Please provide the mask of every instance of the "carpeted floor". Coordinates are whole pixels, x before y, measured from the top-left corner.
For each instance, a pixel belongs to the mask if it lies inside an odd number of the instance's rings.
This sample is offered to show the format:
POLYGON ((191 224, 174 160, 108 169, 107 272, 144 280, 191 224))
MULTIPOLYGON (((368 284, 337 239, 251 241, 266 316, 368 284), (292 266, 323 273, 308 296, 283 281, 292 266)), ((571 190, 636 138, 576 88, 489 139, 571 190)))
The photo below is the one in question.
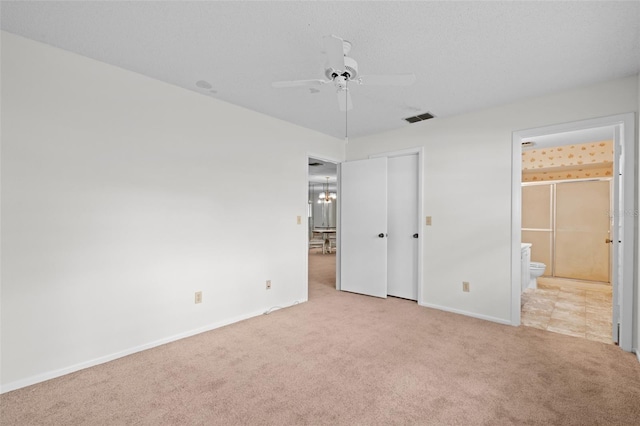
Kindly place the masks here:
POLYGON ((124 424, 149 425, 172 424, 207 425, 375 425, 380 424, 453 425, 483 424, 640 425, 640 365, 635 356, 614 346, 526 327, 510 327, 417 306, 414 302, 392 298, 386 300, 335 291, 334 286, 335 255, 310 254, 310 302, 261 316, 0 396, 1 425, 101 425, 124 424))

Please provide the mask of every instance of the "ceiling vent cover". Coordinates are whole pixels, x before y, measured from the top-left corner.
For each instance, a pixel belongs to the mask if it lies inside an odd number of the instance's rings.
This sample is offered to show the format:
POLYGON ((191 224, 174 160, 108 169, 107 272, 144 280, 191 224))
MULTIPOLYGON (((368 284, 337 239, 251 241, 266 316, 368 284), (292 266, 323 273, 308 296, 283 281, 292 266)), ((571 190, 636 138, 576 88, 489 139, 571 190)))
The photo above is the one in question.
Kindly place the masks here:
POLYGON ((405 118, 404 120, 410 123, 414 123, 434 118, 435 116, 428 112, 422 114, 410 117, 405 118))

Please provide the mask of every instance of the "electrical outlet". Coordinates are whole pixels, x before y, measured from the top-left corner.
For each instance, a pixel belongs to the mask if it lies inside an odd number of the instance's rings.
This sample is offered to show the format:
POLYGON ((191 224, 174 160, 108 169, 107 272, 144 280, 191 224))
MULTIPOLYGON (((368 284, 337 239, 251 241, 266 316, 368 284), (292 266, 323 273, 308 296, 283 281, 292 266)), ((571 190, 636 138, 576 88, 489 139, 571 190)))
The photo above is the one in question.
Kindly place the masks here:
POLYGON ((426 226, 431 226, 432 224, 432 217, 430 216, 426 216, 426 226))
POLYGON ((463 292, 469 292, 470 290, 470 283, 468 282, 464 282, 462 283, 463 287, 463 292))
POLYGON ((266 283, 266 287, 267 291, 269 289, 271 289, 271 280, 267 280, 266 283))
POLYGON ((195 292, 195 304, 203 303, 202 302, 202 291, 197 291, 199 292, 195 292))
POLYGON ((302 217, 301 216, 297 216, 297 224, 300 225, 301 225, 302 221, 302 217))

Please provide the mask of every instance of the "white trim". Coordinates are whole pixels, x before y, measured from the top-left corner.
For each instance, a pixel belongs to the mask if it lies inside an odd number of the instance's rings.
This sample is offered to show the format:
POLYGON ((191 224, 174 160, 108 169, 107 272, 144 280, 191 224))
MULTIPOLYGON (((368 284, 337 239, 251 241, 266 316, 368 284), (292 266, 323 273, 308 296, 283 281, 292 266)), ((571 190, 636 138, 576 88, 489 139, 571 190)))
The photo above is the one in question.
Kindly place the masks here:
POLYGON ((424 175, 424 147, 415 147, 401 150, 382 153, 369 155, 369 158, 387 157, 388 158, 409 155, 418 155, 418 219, 417 228, 419 235, 418 253, 417 296, 417 302, 420 306, 424 300, 422 299, 424 283, 423 282, 423 255, 424 237, 425 233, 423 223, 423 214, 424 216, 423 201, 424 195, 423 191, 424 175))
POLYGON ((425 307, 439 310, 462 315, 479 319, 493 322, 505 325, 510 325, 512 324, 510 320, 503 319, 495 317, 485 315, 452 308, 429 303, 417 303, 421 306, 425 307))
POLYGON ((636 349, 635 351, 637 359, 638 359, 638 362, 640 362, 640 350, 636 349))
POLYGON ((514 326, 519 326, 521 322, 521 293, 522 289, 521 252, 521 234, 522 220, 521 216, 522 204, 522 188, 521 184, 522 176, 522 136, 515 132, 512 135, 512 162, 511 166, 512 174, 512 181, 511 236, 511 295, 510 318, 510 324, 514 326))
MULTIPOLYGON (((512 132, 512 219, 511 274, 511 324, 515 326, 520 325, 520 299, 521 295, 520 276, 521 210, 521 158, 522 148, 521 143, 523 139, 556 133, 560 133, 608 126, 621 128, 622 132, 624 154, 624 164, 622 168, 624 172, 624 201, 625 209, 635 209, 636 194, 635 175, 635 113, 628 113, 616 115, 512 132)), ((631 351, 632 339, 634 328, 633 319, 634 297, 635 232, 636 219, 625 221, 622 239, 623 250, 623 268, 622 291, 624 296, 621 302, 621 314, 620 318, 621 328, 619 346, 626 351, 631 351)))
MULTIPOLYGON (((336 192, 337 196, 336 205, 336 253, 340 253, 340 238, 341 234, 340 225, 340 201, 341 197, 340 188, 340 164, 345 160, 340 160, 336 158, 330 157, 323 155, 307 152, 307 194, 308 192, 308 187, 310 182, 308 164, 308 159, 312 158, 336 164, 336 192)), ((339 254, 336 257, 336 289, 340 291, 340 269, 341 263, 339 254)), ((305 270, 307 297, 308 299, 308 277, 309 273, 308 268, 308 255, 305 259, 305 270)), ((307 236, 305 245, 307 252, 309 248, 308 239, 308 232, 304 232, 307 236)))
POLYGON ((387 157, 387 158, 403 156, 416 154, 421 155, 424 151, 424 147, 420 146, 421 147, 416 147, 399 150, 380 153, 376 154, 372 154, 367 157, 369 158, 376 158, 387 157))
POLYGON ((564 179, 556 180, 558 179, 540 181, 530 182, 522 182, 522 186, 532 186, 548 184, 563 183, 579 182, 592 181, 612 181, 613 179, 609 177, 596 177, 592 178, 582 178, 568 179, 564 179))
POLYGON ((342 180, 341 173, 341 163, 339 163, 337 169, 337 185, 336 192, 337 196, 336 205, 336 290, 341 291, 341 258, 340 253, 342 253, 341 246, 341 202, 342 198, 341 185, 342 180))
POLYGON ((264 314, 266 310, 262 310, 251 313, 241 315, 192 330, 137 346, 104 356, 55 370, 43 373, 3 385, 0 390, 0 394, 8 392, 59 377, 68 374, 108 362, 139 352, 209 331, 234 323, 264 314))
MULTIPOLYGON (((344 161, 339 159, 338 158, 326 156, 327 155, 316 154, 309 152, 308 151, 307 156, 307 157, 329 162, 337 164, 338 164, 344 161)), ((307 176, 308 174, 308 162, 307 164, 307 176)))

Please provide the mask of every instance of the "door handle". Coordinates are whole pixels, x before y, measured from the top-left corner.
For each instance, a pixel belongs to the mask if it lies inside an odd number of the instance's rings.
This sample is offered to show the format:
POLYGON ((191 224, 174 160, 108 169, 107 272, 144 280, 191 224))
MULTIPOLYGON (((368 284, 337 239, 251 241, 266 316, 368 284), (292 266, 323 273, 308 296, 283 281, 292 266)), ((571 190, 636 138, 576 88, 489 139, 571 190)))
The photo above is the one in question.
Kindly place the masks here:
POLYGON ((413 238, 416 238, 416 240, 419 236, 418 232, 417 234, 416 232, 414 235, 413 233, 413 238))
POLYGON ((383 233, 381 233, 379 234, 378 235, 379 238, 384 238, 385 236, 385 234, 383 233))
POLYGON ((613 243, 613 240, 607 238, 605 241, 605 243, 613 243))

